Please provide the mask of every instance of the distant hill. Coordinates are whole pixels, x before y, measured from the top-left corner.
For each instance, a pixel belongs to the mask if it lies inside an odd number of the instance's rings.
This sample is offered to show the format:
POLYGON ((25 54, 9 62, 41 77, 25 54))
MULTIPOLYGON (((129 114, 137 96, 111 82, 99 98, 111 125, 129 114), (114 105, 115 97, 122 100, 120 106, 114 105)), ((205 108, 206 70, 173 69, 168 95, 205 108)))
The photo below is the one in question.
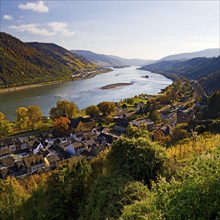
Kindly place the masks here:
POLYGON ((159 61, 163 61, 178 60, 186 60, 199 57, 208 57, 206 58, 216 57, 220 56, 220 48, 211 48, 213 49, 208 49, 194 52, 184 53, 183 53, 172 55, 167 56, 159 60, 159 61))
POLYGON ((51 43, 45 43, 31 42, 26 44, 34 48, 60 63, 63 64, 72 71, 75 72, 80 72, 80 70, 88 68, 95 68, 96 66, 85 58, 69 51, 55 44, 51 43))
POLYGON ((99 66, 105 67, 110 66, 141 66, 150 63, 154 61, 139 59, 130 59, 122 58, 117 56, 100 54, 95 53, 91 51, 83 50, 71 50, 71 52, 73 52, 84 57, 90 61, 94 63, 99 66))
POLYGON ((161 73, 167 76, 172 78, 178 76, 185 77, 192 80, 197 80, 202 85, 205 90, 209 92, 213 92, 219 90, 220 88, 220 55, 219 57, 207 58, 203 57, 191 59, 186 61, 162 61, 152 64, 141 67, 141 69, 150 71, 155 72, 161 73))
POLYGON ((17 86, 38 83, 57 80, 65 79, 69 79, 72 75, 76 73, 81 69, 94 67, 95 69, 96 66, 85 59, 75 54, 70 53, 65 49, 53 44, 40 44, 36 43, 32 44, 27 44, 12 36, 6 33, 0 32, 0 86, 2 87, 13 86, 17 86), (36 48, 32 47, 35 46, 36 48))

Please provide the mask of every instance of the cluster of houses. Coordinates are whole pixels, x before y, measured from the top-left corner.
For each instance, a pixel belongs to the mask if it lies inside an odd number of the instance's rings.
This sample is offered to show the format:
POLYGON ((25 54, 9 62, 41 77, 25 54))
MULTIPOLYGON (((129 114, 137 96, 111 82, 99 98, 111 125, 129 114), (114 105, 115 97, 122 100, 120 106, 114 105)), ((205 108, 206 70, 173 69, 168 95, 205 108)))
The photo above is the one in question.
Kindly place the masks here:
POLYGON ((13 176, 17 178, 47 170, 56 168, 60 161, 67 160, 72 157, 77 156, 81 157, 84 156, 89 160, 98 155, 112 143, 114 136, 107 134, 103 128, 96 128, 93 120, 86 118, 71 119, 71 126, 74 128, 75 132, 71 133, 69 137, 55 138, 50 134, 38 135, 37 136, 11 137, 0 140, 0 178, 4 179, 8 176, 13 176))
POLYGON ((81 157, 84 156, 89 160, 101 153, 104 149, 108 148, 111 143, 120 136, 125 133, 129 124, 138 127, 142 126, 144 124, 153 135, 160 131, 165 136, 170 135, 172 131, 178 123, 188 123, 194 116, 193 108, 187 109, 180 106, 168 106, 160 110, 159 109, 162 120, 161 124, 155 124, 150 118, 144 118, 140 113, 140 109, 144 106, 143 102, 135 105, 133 110, 118 108, 113 118, 114 125, 108 128, 103 128, 101 125, 97 126, 98 122, 89 118, 78 117, 78 118, 70 119, 70 126, 73 131, 68 137, 54 138, 52 134, 36 135, 37 136, 11 137, 0 140, 0 178, 4 179, 8 176, 13 176, 17 178, 39 172, 43 170, 55 169, 60 161, 67 160, 72 157, 77 156, 81 157))
POLYGON ((103 71, 107 71, 108 69, 103 68, 99 67, 101 68, 92 69, 91 68, 89 72, 88 69, 84 68, 86 69, 81 69, 79 73, 75 74, 72 75, 72 78, 79 78, 81 79, 88 78, 94 75, 94 74, 101 73, 103 71))

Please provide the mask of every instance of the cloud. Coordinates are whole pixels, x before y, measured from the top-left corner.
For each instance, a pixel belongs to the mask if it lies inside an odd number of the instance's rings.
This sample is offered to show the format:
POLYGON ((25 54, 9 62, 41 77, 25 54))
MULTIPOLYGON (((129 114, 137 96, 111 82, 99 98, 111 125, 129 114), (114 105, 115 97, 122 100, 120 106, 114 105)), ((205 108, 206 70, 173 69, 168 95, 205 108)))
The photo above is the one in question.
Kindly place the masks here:
POLYGON ((49 8, 45 5, 43 1, 40 1, 36 3, 31 3, 29 2, 25 4, 19 4, 18 8, 24 10, 31 10, 35 12, 41 13, 45 13, 49 12, 49 8))
POLYGON ((16 26, 14 25, 10 27, 11 29, 21 32, 25 32, 37 35, 46 36, 53 36, 57 33, 55 32, 51 32, 43 28, 39 28, 39 25, 35 24, 26 24, 22 25, 18 25, 16 26))
MULTIPOLYGON (((42 28, 42 26, 38 24, 25 24, 9 26, 11 27, 9 28, 20 32, 25 32, 36 35, 47 36, 61 35, 66 37, 74 35, 74 32, 68 30, 68 26, 67 23, 61 22, 49 22, 51 23, 47 23, 48 28, 42 28)), ((18 22, 20 22, 19 20, 18 22)))
POLYGON ((49 22, 48 25, 52 30, 53 31, 57 33, 59 33, 64 36, 73 36, 74 34, 74 32, 68 30, 68 27, 67 23, 61 22, 49 22))
POLYGON ((5 20, 13 20, 13 16, 9 15, 4 15, 3 18, 5 20))

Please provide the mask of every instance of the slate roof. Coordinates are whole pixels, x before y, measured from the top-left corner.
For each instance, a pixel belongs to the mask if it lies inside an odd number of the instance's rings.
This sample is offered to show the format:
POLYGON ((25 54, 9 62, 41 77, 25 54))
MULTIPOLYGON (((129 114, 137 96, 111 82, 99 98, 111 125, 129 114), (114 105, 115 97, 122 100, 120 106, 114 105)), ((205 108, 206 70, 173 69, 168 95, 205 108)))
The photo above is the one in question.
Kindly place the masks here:
POLYGON ((70 158, 70 155, 60 147, 56 145, 52 145, 50 148, 50 150, 52 150, 56 152, 60 159, 61 160, 65 159, 70 158))
POLYGON ((122 127, 126 128, 129 124, 128 119, 126 118, 115 118, 114 121, 116 125, 122 127))

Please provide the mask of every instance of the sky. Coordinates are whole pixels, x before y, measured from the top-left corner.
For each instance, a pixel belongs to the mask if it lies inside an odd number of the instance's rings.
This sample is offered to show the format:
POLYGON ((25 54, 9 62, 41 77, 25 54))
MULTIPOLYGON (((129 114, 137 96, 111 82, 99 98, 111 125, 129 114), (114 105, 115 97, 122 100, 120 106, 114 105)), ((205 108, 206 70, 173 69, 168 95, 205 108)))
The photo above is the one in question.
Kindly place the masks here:
POLYGON ((25 42, 32 42, 34 41, 55 43, 69 50, 90 50, 97 53, 120 56, 126 58, 158 59, 168 55, 186 52, 197 51, 209 48, 220 48, 220 0, 208 1, 177 0, 169 1, 164 0, 144 1, 79 1, 71 0, 67 1, 63 0, 26 1, 20 0, 0 0, 1 31, 8 33, 20 39, 25 42))

